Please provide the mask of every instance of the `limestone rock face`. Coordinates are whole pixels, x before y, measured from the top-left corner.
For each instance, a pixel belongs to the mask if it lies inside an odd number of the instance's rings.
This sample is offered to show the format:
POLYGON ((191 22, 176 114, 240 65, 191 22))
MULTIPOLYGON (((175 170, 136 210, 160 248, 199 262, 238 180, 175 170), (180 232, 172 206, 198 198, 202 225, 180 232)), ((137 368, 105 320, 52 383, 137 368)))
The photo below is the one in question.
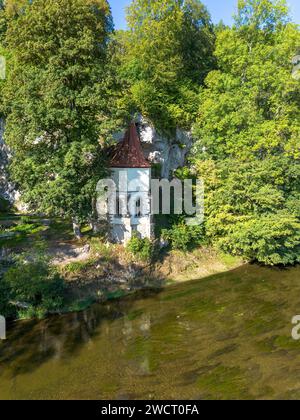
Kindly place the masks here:
MULTIPOLYGON (((171 138, 164 135, 157 131, 153 125, 143 117, 139 115, 136 120, 141 141, 145 157, 152 163, 161 165, 161 176, 164 178, 169 178, 175 170, 185 165, 187 156, 191 149, 193 141, 191 133, 177 128, 175 135, 171 138)), ((114 136, 116 140, 121 140, 125 133, 118 133, 114 136)))
MULTIPOLYGON (((136 120, 144 154, 151 163, 160 165, 161 169, 161 177, 165 178, 169 178, 175 170, 185 165, 187 156, 191 149, 193 141, 191 133, 178 129, 173 137, 168 137, 156 130, 153 124, 140 115, 139 115, 136 120)), ((14 186, 8 179, 6 168, 10 155, 9 149, 4 143, 3 137, 4 131, 4 121, 0 118, 0 196, 4 197, 19 207, 21 211, 23 206, 19 204, 20 197, 19 193, 14 188, 14 186)), ((124 132, 118 132, 113 136, 117 141, 121 141, 124 136, 124 132)))
POLYGON ((4 143, 4 120, 0 118, 0 195, 12 203, 16 200, 16 192, 12 183, 9 182, 6 168, 10 157, 10 153, 8 147, 4 143))
POLYGON ((10 151, 8 147, 4 141, 4 130, 5 124, 4 120, 0 118, 0 196, 7 200, 12 204, 21 212, 25 212, 28 208, 21 201, 21 197, 19 191, 16 190, 14 184, 9 181, 7 170, 7 166, 11 155, 10 151))
POLYGON ((144 152, 147 158, 153 163, 161 165, 161 176, 164 178, 169 178, 175 170, 185 165, 187 156, 191 149, 193 141, 191 134, 180 129, 177 129, 173 138, 169 138, 158 132, 151 123, 150 123, 141 116, 137 120, 139 132, 144 152))

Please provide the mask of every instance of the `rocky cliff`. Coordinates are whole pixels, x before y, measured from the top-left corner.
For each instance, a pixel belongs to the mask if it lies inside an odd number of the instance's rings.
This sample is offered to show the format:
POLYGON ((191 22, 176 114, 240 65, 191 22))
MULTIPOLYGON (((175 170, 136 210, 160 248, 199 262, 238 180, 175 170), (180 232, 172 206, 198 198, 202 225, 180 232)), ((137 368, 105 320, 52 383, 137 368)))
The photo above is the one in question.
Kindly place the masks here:
MULTIPOLYGON (((141 116, 138 116, 136 121, 145 157, 154 164, 159 165, 160 171, 160 175, 164 178, 168 178, 172 175, 173 171, 185 165, 187 156, 191 149, 193 141, 191 133, 178 129, 174 135, 169 137, 157 131, 153 125, 141 116)), ((117 140, 121 140, 124 135, 124 131, 123 133, 119 133, 115 136, 117 140)))
POLYGON ((8 147, 4 144, 4 120, 0 118, 0 195, 11 203, 15 202, 17 194, 12 183, 8 181, 7 166, 10 155, 8 147))
MULTIPOLYGON (((187 156, 192 146, 192 137, 190 133, 177 129, 173 137, 168 137, 158 132, 153 125, 141 116, 138 116, 136 121, 143 148, 144 154, 152 163, 157 165, 159 174, 156 175, 165 178, 169 178, 173 171, 185 165, 187 156)), ((4 121, 0 118, 0 195, 12 203, 18 202, 19 194, 15 190, 13 184, 9 182, 6 168, 10 155, 8 147, 5 144, 3 139, 4 129, 4 121)), ((121 140, 125 132, 115 133, 116 140, 121 140)))

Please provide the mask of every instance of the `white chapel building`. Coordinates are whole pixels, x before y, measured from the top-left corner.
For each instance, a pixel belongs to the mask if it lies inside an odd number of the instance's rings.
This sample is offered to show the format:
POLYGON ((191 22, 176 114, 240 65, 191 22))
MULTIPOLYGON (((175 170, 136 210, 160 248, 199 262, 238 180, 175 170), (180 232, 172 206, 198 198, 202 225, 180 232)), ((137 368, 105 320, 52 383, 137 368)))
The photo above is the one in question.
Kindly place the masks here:
POLYGON ((116 187, 116 203, 113 213, 111 210, 108 216, 110 227, 110 238, 113 242, 126 244, 135 233, 142 238, 152 238, 153 232, 153 226, 151 212, 151 165, 144 156, 140 140, 137 131, 136 124, 132 123, 127 131, 123 140, 114 147, 110 155, 110 160, 111 176, 115 183, 116 187))

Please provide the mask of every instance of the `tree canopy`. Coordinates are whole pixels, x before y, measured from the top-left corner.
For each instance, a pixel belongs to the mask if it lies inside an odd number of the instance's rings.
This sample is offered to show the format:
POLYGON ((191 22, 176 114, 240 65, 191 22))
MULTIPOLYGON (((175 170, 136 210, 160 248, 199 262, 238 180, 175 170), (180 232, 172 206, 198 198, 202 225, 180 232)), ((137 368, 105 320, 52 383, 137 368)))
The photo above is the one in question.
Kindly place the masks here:
POLYGON ((121 78, 126 81, 128 88, 126 93, 127 101, 133 108, 154 121, 159 128, 170 130, 177 126, 189 127, 196 109, 197 93, 206 75, 213 67, 214 32, 209 13, 199 0, 169 0, 162 2, 143 0, 133 0, 128 9, 128 31, 119 33, 118 40, 121 46, 120 71, 121 78))
POLYGON ((299 176, 300 142, 300 82, 292 77, 292 60, 300 44, 299 27, 289 22, 286 1, 244 0, 239 2, 239 10, 232 28, 223 28, 218 31, 215 52, 218 69, 211 72, 206 79, 206 86, 200 94, 199 111, 194 130, 195 137, 194 156, 199 175, 206 180, 207 219, 206 224, 208 236, 223 249, 271 264, 299 262, 300 226, 299 222, 300 210, 299 204, 300 192, 299 176))
POLYGON ((109 4, 104 0, 57 0, 49 2, 45 0, 36 0, 24 8, 20 14, 9 21, 5 43, 11 54, 9 75, 4 88, 6 123, 5 139, 13 151, 13 160, 10 168, 13 178, 22 192, 24 201, 34 210, 82 219, 86 218, 91 212, 91 199, 94 193, 96 184, 103 173, 103 158, 99 141, 101 129, 101 120, 109 116, 105 69, 106 65, 108 37, 113 28, 109 4))
MULTIPOLYGON (((238 13, 231 28, 223 24, 213 25, 208 10, 199 0, 133 0, 127 10, 128 30, 114 32, 109 3, 105 0, 9 0, 4 3, 0 1, 0 54, 5 55, 9 63, 6 81, 0 82, 1 98, 1 113, 6 119, 5 138, 12 150, 11 174, 25 201, 34 210, 84 221, 92 214, 92 201, 97 181, 107 172, 102 144, 136 112, 142 113, 160 130, 171 135, 177 127, 192 130, 194 139, 193 149, 188 168, 181 172, 204 178, 206 186, 206 217, 204 225, 197 234, 197 242, 208 242, 226 251, 268 264, 289 264, 300 260, 300 184, 299 180, 300 138, 300 79, 293 74, 293 59, 300 54, 300 27, 290 21, 286 0, 238 0, 238 13)), ((173 228, 169 236, 175 244, 185 231, 186 244, 194 232, 186 228, 181 220, 178 229, 173 228)))

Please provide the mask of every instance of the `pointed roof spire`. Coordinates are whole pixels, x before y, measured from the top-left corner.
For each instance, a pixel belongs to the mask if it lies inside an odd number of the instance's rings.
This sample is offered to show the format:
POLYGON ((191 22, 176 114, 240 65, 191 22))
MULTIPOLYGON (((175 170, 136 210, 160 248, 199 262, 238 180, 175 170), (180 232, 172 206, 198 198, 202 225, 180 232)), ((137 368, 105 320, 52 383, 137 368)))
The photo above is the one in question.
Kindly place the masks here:
POLYGON ((126 133, 124 138, 116 147, 111 155, 110 168, 150 168, 151 166, 144 156, 140 140, 138 136, 136 125, 132 122, 129 128, 126 133))

